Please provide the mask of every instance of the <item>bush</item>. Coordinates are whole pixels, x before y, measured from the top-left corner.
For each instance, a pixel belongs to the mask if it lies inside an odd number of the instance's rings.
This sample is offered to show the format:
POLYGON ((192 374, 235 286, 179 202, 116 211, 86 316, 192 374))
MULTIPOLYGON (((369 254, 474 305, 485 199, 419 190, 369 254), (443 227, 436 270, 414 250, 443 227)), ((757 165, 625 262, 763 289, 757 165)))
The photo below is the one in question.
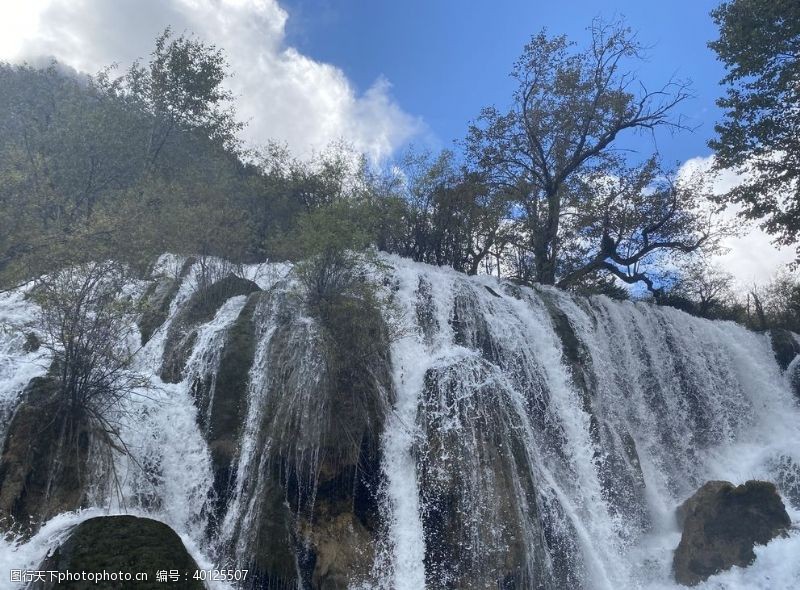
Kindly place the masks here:
POLYGON ((39 323, 43 346, 50 350, 53 360, 51 372, 58 385, 52 401, 55 414, 62 423, 60 446, 68 452, 79 445, 77 438, 82 432, 90 432, 94 441, 110 452, 111 448, 126 452, 115 421, 115 411, 141 388, 148 386, 146 378, 130 370, 131 352, 126 344, 136 332, 136 326, 132 319, 136 304, 123 293, 129 279, 127 269, 117 263, 91 263, 62 270, 38 279, 30 295, 40 307, 39 323))

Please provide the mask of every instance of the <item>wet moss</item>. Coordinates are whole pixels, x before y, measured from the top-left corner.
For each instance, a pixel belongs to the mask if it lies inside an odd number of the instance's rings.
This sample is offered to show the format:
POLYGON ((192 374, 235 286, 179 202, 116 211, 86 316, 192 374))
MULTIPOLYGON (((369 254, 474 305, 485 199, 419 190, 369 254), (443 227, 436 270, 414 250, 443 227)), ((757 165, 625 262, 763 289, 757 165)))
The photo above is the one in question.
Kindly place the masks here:
POLYGON ((130 582, 109 580, 98 584, 93 581, 77 581, 36 583, 33 590, 49 590, 55 588, 75 590, 87 590, 96 588, 121 589, 134 587, 138 590, 160 589, 166 586, 182 590, 201 590, 205 588, 202 582, 193 578, 198 566, 186 549, 180 538, 169 526, 154 520, 129 516, 106 516, 86 520, 73 529, 69 536, 39 568, 46 571, 73 572, 120 572, 134 575, 142 573, 147 575, 147 581, 130 582), (180 580, 167 583, 158 582, 156 576, 159 571, 169 572, 176 569, 180 580))
POLYGON ((198 290, 180 310, 170 325, 165 345, 161 376, 165 382, 178 383, 183 377, 183 373, 196 339, 198 326, 211 320, 226 301, 235 296, 248 295, 261 289, 253 282, 234 275, 230 275, 205 288, 198 290))
POLYGON ((58 513, 78 509, 84 499, 84 484, 82 480, 88 459, 90 434, 88 429, 69 420, 59 403, 60 382, 52 376, 34 378, 27 387, 10 423, 0 458, 0 527, 27 535, 35 532, 42 522, 58 513), (64 439, 76 441, 77 448, 64 450, 61 445, 64 439), (69 427, 78 429, 74 437, 68 437, 66 431, 69 427))
POLYGON ((180 288, 180 281, 171 277, 162 277, 150 284, 143 297, 143 309, 138 322, 142 345, 148 342, 157 329, 162 326, 168 317, 171 303, 180 288))

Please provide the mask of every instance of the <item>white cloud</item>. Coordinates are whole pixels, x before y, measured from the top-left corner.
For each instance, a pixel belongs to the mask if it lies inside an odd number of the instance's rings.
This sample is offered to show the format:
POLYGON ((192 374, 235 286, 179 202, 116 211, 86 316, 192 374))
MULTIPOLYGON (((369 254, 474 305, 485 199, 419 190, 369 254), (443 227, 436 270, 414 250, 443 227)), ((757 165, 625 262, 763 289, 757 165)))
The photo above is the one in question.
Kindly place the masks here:
MULTIPOLYGON (((790 247, 776 247, 772 242, 772 238, 754 223, 750 223, 737 217, 738 207, 730 206, 721 214, 740 225, 741 230, 737 236, 725 238, 722 245, 726 251, 713 259, 734 276, 741 289, 745 289, 755 285, 764 285, 780 270, 795 259, 795 250, 790 247)), ((715 194, 723 194, 742 182, 743 177, 730 170, 721 171, 715 178, 712 189, 715 194)), ((686 173, 694 171, 708 171, 713 166, 714 156, 692 158, 684 163, 679 173, 686 173)))
POLYGON ((243 138, 256 145, 271 139, 287 143, 294 152, 304 155, 341 138, 375 159, 380 159, 425 130, 422 120, 405 112, 391 97, 389 82, 381 77, 364 93, 358 93, 340 68, 310 59, 285 43, 285 26, 289 15, 275 0, 72 0, 37 0, 26 2, 7 2, 0 4, 0 59, 15 61, 49 55, 79 70, 92 73, 114 61, 124 67, 137 58, 147 58, 156 36, 169 24, 177 32, 193 32, 205 41, 225 49, 234 75, 228 85, 238 97, 239 116, 249 123, 243 138))

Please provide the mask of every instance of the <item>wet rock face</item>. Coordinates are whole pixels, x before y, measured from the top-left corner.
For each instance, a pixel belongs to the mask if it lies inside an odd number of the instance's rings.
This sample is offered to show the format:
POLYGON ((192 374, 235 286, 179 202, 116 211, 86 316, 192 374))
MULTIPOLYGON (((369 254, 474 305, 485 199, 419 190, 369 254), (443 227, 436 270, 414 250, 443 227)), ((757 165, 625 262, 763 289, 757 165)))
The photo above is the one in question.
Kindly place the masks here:
POLYGON ((74 452, 62 453, 60 439, 68 425, 58 403, 60 388, 58 380, 49 376, 33 379, 23 394, 23 399, 12 417, 0 458, 0 528, 26 534, 36 532, 40 523, 61 512, 74 510, 80 507, 84 497, 84 487, 81 477, 85 475, 89 451, 89 431, 81 431, 76 434, 77 447, 74 452))
POLYGON ((800 352, 800 345, 795 339, 793 335, 790 331, 782 329, 770 329, 769 335, 773 350, 777 361, 782 370, 785 371, 793 360, 800 352))
MULTIPOLYGON (((304 588, 326 590, 342 590, 370 580, 380 522, 379 493, 382 478, 380 436, 391 399, 391 382, 388 357, 388 330, 377 310, 354 298, 341 298, 310 321, 302 300, 277 290, 252 296, 261 302, 253 311, 253 318, 242 324, 238 335, 239 321, 232 327, 226 349, 236 344, 244 365, 256 362, 281 369, 267 372, 265 380, 250 385, 265 402, 258 409, 253 458, 249 460, 246 474, 238 481, 243 497, 254 498, 251 521, 243 512, 235 514, 234 548, 241 567, 248 567, 254 576, 245 588, 304 588), (267 346, 257 350, 254 362, 252 348, 267 324, 274 327, 267 346)), ((213 418, 209 429, 215 439, 233 431, 235 419, 215 425, 213 418)), ((216 384, 233 382, 224 378, 225 350, 216 384)), ((248 302, 239 319, 247 318, 248 302)), ((222 407, 212 408, 212 416, 219 413, 222 407)), ((215 405, 221 394, 215 391, 215 405)))
POLYGON ((143 310, 138 322, 138 326, 141 334, 141 341, 143 345, 150 340, 155 331, 164 324, 168 316, 171 303, 180 288, 180 280, 170 277, 161 277, 149 286, 143 298, 143 310))
POLYGON ((786 531, 790 524, 790 519, 774 485, 768 482, 751 480, 739 486, 723 481, 712 481, 705 484, 677 510, 676 517, 683 531, 681 540, 674 554, 673 569, 676 580, 683 585, 695 585, 705 580, 710 576, 735 565, 745 567, 755 560, 754 545, 765 544, 786 531))
POLYGON ((210 449, 214 474, 214 489, 218 504, 215 511, 214 518, 218 516, 234 484, 235 473, 231 467, 237 454, 242 425, 245 419, 247 388, 256 345, 253 315, 260 293, 254 293, 249 297, 248 301, 229 331, 221 356, 214 387, 213 395, 199 395, 197 401, 199 409, 198 416, 200 425, 210 449))
POLYGON ((798 401, 800 401, 800 363, 796 363, 790 367, 788 377, 791 388, 794 394, 798 401))
POLYGON ((253 282, 234 275, 230 275, 206 288, 197 291, 175 317, 168 331, 165 346, 161 377, 165 382, 178 383, 183 377, 183 373, 196 339, 198 326, 213 319, 216 313, 228 299, 235 296, 248 295, 261 289, 253 282))
POLYGON ((69 536, 44 562, 38 569, 47 571, 72 572, 120 572, 134 574, 147 573, 147 581, 132 582, 109 580, 98 584, 93 581, 37 582, 32 586, 32 590, 47 590, 54 588, 81 590, 92 588, 135 588, 142 590, 168 587, 184 590, 200 590, 205 587, 202 582, 193 578, 198 566, 186 549, 179 536, 166 524, 151 519, 128 516, 106 516, 86 520, 73 529, 69 536), (157 571, 179 570, 179 581, 158 582, 156 577, 157 571))

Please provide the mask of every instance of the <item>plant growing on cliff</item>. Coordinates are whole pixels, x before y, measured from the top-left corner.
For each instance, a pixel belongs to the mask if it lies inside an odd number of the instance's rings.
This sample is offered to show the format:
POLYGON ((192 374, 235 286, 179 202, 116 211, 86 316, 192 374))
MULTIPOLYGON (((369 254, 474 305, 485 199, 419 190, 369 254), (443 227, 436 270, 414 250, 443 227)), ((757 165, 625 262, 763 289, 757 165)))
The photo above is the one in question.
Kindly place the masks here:
MULTIPOLYGON (((43 405, 49 415, 43 417, 43 422, 56 439, 59 454, 73 454, 81 459, 73 466, 79 470, 86 468, 90 447, 100 451, 101 459, 110 459, 111 450, 129 454, 120 434, 117 417, 125 401, 149 385, 147 379, 131 369, 131 353, 128 344, 137 330, 131 319, 135 304, 133 298, 124 296, 124 290, 130 279, 124 266, 110 262, 95 262, 69 268, 44 276, 35 282, 30 295, 39 306, 39 329, 42 335, 42 345, 50 350, 53 360, 50 373, 55 383, 50 396, 43 405)), ((57 467, 60 463, 55 455, 53 478, 59 477, 57 467)))
POLYGON ((388 344, 400 334, 392 303, 381 298, 377 284, 384 266, 370 246, 370 232, 365 228, 361 207, 351 201, 342 200, 313 211, 301 218, 297 252, 304 257, 296 264, 295 273, 303 287, 308 308, 320 322, 326 359, 333 379, 339 382, 339 388, 368 390, 377 365, 387 362, 388 344))

